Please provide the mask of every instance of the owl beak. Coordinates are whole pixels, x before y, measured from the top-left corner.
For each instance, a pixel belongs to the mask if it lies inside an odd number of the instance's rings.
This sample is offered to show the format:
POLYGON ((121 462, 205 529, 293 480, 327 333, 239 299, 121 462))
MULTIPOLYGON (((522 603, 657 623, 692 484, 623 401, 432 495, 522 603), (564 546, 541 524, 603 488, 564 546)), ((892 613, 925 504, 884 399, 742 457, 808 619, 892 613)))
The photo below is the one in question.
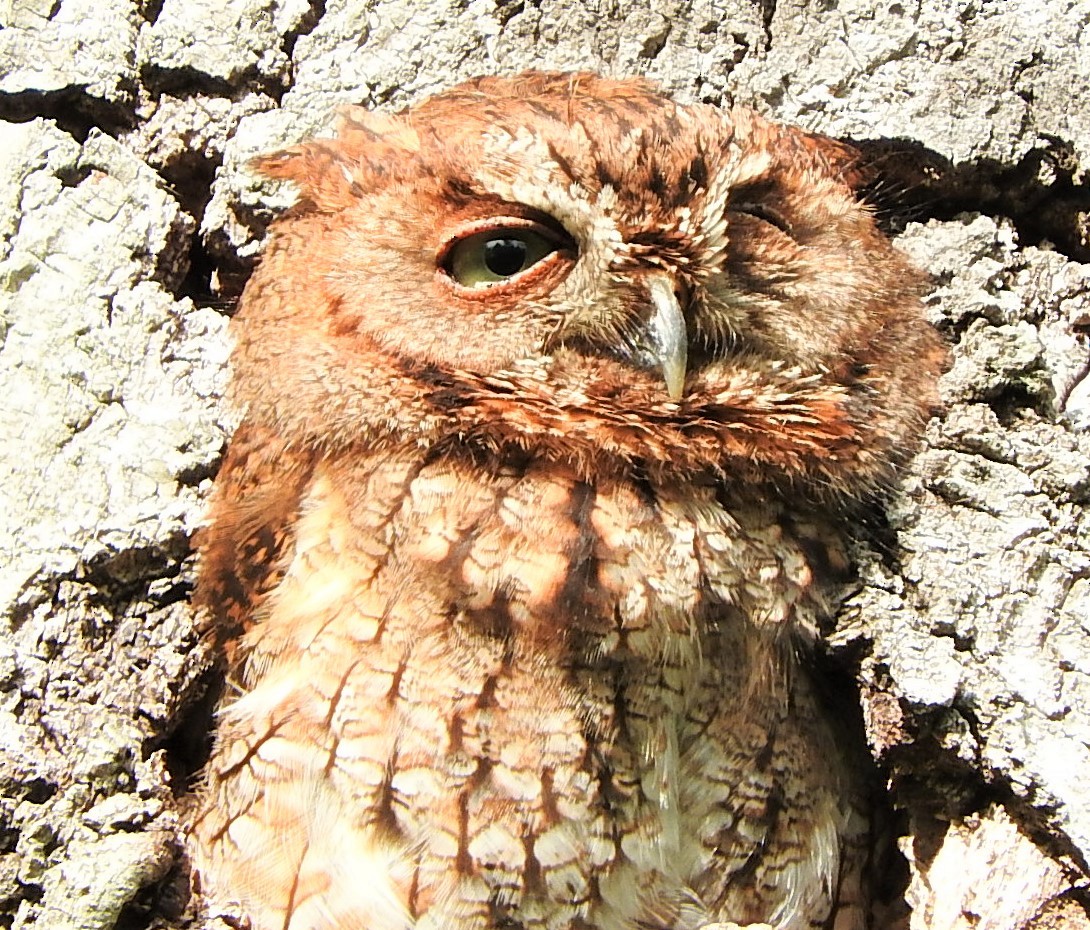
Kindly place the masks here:
POLYGON ((675 284, 668 276, 656 274, 646 279, 653 312, 648 324, 647 335, 649 343, 647 348, 661 369, 668 395, 672 401, 679 401, 683 395, 687 366, 687 350, 688 342, 687 327, 676 292, 675 284))

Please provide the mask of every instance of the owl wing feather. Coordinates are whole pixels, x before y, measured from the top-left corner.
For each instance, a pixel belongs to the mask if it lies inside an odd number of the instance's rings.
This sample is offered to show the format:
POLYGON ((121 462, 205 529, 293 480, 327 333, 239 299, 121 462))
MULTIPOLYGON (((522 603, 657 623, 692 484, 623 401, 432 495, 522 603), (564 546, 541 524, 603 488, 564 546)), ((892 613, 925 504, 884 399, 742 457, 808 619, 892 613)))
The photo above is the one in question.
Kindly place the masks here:
POLYGON ((218 476, 209 524, 199 532, 197 543, 202 569, 194 600, 197 606, 209 609, 215 622, 215 638, 221 642, 230 643, 248 628, 256 608, 282 578, 291 552, 300 501, 313 467, 313 457, 294 450, 271 429, 245 420, 236 432, 218 476))

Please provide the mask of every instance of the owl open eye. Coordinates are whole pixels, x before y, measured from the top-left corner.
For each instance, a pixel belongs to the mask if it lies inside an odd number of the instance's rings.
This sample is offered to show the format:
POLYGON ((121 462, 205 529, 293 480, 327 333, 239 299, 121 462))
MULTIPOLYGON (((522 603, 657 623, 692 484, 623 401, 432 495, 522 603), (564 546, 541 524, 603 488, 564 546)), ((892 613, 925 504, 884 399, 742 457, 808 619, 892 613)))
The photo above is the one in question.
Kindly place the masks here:
POLYGON ((545 264, 551 256, 559 254, 570 255, 573 248, 567 237, 540 223, 520 218, 491 218, 483 229, 481 223, 455 237, 440 253, 439 267, 455 284, 465 288, 476 289, 495 287, 517 278, 545 264))

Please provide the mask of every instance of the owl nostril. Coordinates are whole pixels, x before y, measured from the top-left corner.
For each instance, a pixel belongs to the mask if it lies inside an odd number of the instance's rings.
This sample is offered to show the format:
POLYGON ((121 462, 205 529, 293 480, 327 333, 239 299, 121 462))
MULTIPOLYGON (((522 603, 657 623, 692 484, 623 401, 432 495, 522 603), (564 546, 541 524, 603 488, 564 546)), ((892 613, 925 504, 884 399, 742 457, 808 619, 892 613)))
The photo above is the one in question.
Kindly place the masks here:
POLYGON ((683 279, 677 277, 669 276, 669 280, 671 280, 673 285, 673 295, 682 311, 684 316, 692 298, 692 289, 688 283, 683 279))
POLYGON ((661 375, 669 399, 677 403, 683 395, 690 355, 688 322, 685 315, 692 293, 689 286, 664 271, 654 271, 636 280, 645 290, 645 300, 636 300, 633 305, 640 308, 639 314, 603 314, 596 319, 574 324, 563 320, 544 341, 543 352, 548 355, 562 345, 589 354, 612 357, 634 367, 661 375))

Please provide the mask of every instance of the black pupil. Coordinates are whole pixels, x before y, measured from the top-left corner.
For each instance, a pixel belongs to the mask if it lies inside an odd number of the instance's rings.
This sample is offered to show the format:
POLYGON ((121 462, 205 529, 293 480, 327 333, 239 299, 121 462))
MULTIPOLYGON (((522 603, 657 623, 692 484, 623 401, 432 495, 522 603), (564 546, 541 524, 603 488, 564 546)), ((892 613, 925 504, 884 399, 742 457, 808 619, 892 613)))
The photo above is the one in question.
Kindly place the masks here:
POLYGON ((526 261, 527 251, 526 243, 518 239, 508 238, 499 238, 486 241, 484 249, 484 264, 490 272, 500 277, 509 277, 522 270, 526 261))

